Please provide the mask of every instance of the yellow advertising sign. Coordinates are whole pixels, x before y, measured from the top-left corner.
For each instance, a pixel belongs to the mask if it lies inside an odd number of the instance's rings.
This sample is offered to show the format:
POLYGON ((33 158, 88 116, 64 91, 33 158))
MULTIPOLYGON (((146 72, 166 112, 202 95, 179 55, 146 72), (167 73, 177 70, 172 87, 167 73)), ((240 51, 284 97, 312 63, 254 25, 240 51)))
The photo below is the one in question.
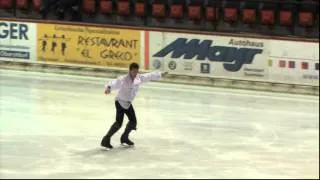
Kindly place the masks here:
POLYGON ((40 61, 59 62, 63 63, 86 64, 119 67, 128 67, 131 62, 140 63, 140 32, 137 30, 130 30, 96 27, 76 26, 52 24, 37 24, 37 52, 38 56, 36 60, 40 61))

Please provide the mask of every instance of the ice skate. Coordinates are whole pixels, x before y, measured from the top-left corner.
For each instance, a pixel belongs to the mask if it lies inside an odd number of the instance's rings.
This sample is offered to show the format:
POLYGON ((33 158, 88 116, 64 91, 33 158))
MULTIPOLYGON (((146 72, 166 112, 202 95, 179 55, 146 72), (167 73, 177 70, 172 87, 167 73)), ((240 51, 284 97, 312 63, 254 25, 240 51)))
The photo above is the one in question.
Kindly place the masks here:
POLYGON ((105 136, 102 140, 101 142, 101 146, 105 149, 103 150, 111 150, 113 147, 110 142, 110 138, 109 138, 105 136))
POLYGON ((132 146, 135 144, 130 140, 128 139, 130 138, 122 136, 121 139, 121 145, 126 146, 132 146))

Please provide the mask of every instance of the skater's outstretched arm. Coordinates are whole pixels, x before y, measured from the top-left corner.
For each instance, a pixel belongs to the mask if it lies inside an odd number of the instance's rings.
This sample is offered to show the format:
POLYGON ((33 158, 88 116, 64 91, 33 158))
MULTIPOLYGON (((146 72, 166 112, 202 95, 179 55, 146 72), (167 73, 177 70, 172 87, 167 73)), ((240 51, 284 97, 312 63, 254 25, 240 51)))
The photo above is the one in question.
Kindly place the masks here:
POLYGON ((162 78, 161 77, 167 74, 167 72, 150 72, 152 73, 148 73, 140 74, 140 78, 143 83, 146 82, 147 82, 154 80, 158 80, 162 78))

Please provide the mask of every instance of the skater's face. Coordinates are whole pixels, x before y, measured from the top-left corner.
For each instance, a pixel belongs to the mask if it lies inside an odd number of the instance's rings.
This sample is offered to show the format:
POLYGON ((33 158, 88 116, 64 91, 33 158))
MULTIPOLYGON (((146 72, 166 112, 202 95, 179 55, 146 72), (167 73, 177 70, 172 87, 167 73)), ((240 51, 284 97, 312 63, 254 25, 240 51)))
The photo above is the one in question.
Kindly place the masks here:
POLYGON ((140 70, 133 68, 135 69, 130 70, 130 74, 133 80, 135 78, 139 71, 140 70))

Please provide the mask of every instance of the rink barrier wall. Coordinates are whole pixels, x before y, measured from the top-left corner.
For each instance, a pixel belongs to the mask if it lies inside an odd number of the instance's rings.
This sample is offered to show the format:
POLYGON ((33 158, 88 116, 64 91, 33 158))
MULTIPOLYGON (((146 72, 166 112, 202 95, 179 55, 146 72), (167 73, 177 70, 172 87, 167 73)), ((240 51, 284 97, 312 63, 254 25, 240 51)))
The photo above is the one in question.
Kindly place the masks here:
MULTIPOLYGON (((278 83, 274 83, 258 81, 254 81, 238 80, 221 78, 203 77, 199 77, 184 75, 169 74, 163 78, 160 82, 179 84, 197 85, 227 88, 241 89, 263 91, 279 92, 286 93, 299 94, 314 95, 319 96, 319 86, 312 86, 289 84, 278 83)), ((69 64, 63 64, 48 62, 41 62, 19 61, 0 61, 0 68, 9 70, 32 71, 47 73, 53 73, 75 75, 92 76, 96 77, 115 78, 128 72, 127 68, 122 68, 102 67, 89 65, 69 64)), ((146 70, 142 70, 142 72, 150 72, 146 70)))
POLYGON ((58 24, 0 21, 0 52, 5 52, 0 55, 1 68, 8 69, 34 70, 45 72, 58 72, 72 74, 99 76, 114 78, 121 74, 127 72, 127 65, 132 62, 138 62, 145 71, 154 70, 163 70, 171 72, 163 81, 167 82, 189 84, 206 85, 220 87, 262 90, 291 93, 314 94, 319 95, 319 71, 313 71, 305 77, 315 77, 308 82, 296 78, 289 81, 284 81, 291 76, 297 75, 299 71, 293 71, 292 60, 301 60, 301 58, 314 62, 319 62, 318 48, 314 49, 314 45, 318 47, 319 43, 311 42, 295 42, 294 44, 303 43, 303 51, 290 45, 291 41, 284 41, 282 45, 289 48, 282 50, 276 46, 280 40, 273 41, 247 38, 195 34, 148 31, 133 29, 116 28, 58 24), (256 54, 247 62, 242 62, 242 68, 236 69, 230 62, 230 58, 239 58, 238 55, 247 56, 240 53, 243 45, 248 51, 252 50, 248 46, 259 46, 261 52, 256 54), (271 71, 269 67, 273 62, 269 55, 281 57, 290 63, 291 68, 284 70, 287 65, 278 70, 271 71), (218 46, 226 51, 222 59, 213 58, 210 62, 208 59, 199 61, 199 56, 208 58, 208 53, 212 55, 213 50, 218 46), (257 72, 263 70, 263 75, 246 77, 244 68, 257 72), (168 53, 160 53, 171 44, 180 46, 168 53), (124 52, 132 53, 131 60, 121 59, 124 52), (270 77, 270 72, 282 77, 283 81, 270 77), (302 54, 296 53, 288 58, 288 51, 297 52, 302 52, 302 54), (212 52, 202 52, 206 48, 211 50, 212 52), (109 57, 106 61, 102 57, 109 57), (107 54, 101 54, 107 50, 107 54), (113 60, 118 62, 113 64, 113 60), (206 67, 209 63, 210 68, 206 67))

